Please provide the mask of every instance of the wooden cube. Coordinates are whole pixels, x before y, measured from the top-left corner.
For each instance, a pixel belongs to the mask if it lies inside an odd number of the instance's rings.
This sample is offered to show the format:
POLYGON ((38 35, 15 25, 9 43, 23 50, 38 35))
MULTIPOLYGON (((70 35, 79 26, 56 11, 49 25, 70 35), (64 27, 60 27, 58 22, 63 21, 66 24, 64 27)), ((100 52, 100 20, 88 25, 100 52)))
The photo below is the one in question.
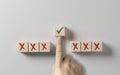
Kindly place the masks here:
POLYGON ((50 52, 50 42, 40 42, 40 52, 50 52))
POLYGON ((59 26, 55 27, 55 36, 65 36, 65 27, 63 26, 59 26))
POLYGON ((103 48, 102 43, 101 41, 92 41, 92 52, 102 52, 102 48, 103 50, 102 46, 103 48))
POLYGON ((81 52, 91 52, 91 42, 89 41, 82 41, 81 44, 81 52))
POLYGON ((18 48, 19 52, 28 52, 28 42, 19 42, 18 44, 18 48))
POLYGON ((72 52, 80 52, 80 42, 78 41, 71 41, 70 44, 72 52))
POLYGON ((29 42, 29 52, 39 52, 39 43, 37 42, 29 42))

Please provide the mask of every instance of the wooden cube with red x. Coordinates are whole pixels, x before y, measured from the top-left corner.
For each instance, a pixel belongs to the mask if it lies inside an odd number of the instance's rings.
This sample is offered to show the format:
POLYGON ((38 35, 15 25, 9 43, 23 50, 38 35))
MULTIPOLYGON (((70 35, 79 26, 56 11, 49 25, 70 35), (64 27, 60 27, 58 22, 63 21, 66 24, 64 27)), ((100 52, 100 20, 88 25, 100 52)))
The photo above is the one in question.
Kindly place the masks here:
POLYGON ((70 42, 71 46, 70 44, 72 52, 80 52, 80 42, 78 41, 72 41, 70 42))
POLYGON ((18 48, 19 52, 28 52, 28 42, 18 42, 18 48))
POLYGON ((39 52, 39 43, 37 42, 29 42, 29 52, 39 52))
POLYGON ((92 41, 92 52, 102 52, 102 48, 104 48, 102 46, 102 42, 100 41, 92 41))
POLYGON ((81 52, 91 52, 91 41, 82 41, 81 44, 81 52))
POLYGON ((56 26, 54 30, 55 37, 56 36, 65 36, 66 34, 65 35, 66 31, 66 30, 65 26, 56 26))
POLYGON ((40 42, 40 52, 50 52, 50 42, 40 42))

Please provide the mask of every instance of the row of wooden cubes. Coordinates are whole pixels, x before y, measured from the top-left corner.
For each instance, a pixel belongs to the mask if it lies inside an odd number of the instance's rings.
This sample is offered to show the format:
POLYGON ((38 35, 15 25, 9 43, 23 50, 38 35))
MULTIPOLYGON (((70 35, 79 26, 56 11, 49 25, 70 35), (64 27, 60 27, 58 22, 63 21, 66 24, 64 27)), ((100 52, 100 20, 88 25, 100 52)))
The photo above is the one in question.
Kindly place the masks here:
MULTIPOLYGON (((72 52, 102 52, 103 48, 102 42, 100 41, 81 41, 83 42, 76 41, 72 41, 71 40, 70 45, 72 52)), ((50 42, 19 42, 18 44, 18 48, 19 52, 50 52, 50 42)))
POLYGON ((50 42, 19 42, 18 44, 18 48, 19 52, 50 52, 50 42))
POLYGON ((101 41, 81 41, 83 42, 75 41, 71 41, 70 43, 72 52, 102 52, 103 48, 103 45, 101 41))

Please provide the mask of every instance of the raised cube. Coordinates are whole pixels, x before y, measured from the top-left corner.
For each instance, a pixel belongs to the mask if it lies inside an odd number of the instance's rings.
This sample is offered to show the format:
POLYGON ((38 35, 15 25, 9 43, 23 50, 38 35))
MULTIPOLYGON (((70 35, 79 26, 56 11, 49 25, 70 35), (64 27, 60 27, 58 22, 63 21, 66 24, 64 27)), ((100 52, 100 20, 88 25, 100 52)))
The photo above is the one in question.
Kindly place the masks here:
POLYGON ((63 26, 59 26, 55 27, 55 36, 65 36, 65 27, 63 26))

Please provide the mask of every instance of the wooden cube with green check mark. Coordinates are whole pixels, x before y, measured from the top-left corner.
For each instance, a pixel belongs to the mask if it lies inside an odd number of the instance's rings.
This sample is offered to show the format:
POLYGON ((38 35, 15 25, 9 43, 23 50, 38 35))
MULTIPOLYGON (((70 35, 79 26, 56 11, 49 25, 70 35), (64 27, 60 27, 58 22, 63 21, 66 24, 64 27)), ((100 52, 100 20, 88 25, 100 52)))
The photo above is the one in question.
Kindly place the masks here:
POLYGON ((59 26, 55 27, 55 36, 65 36, 65 27, 63 26, 59 26))

